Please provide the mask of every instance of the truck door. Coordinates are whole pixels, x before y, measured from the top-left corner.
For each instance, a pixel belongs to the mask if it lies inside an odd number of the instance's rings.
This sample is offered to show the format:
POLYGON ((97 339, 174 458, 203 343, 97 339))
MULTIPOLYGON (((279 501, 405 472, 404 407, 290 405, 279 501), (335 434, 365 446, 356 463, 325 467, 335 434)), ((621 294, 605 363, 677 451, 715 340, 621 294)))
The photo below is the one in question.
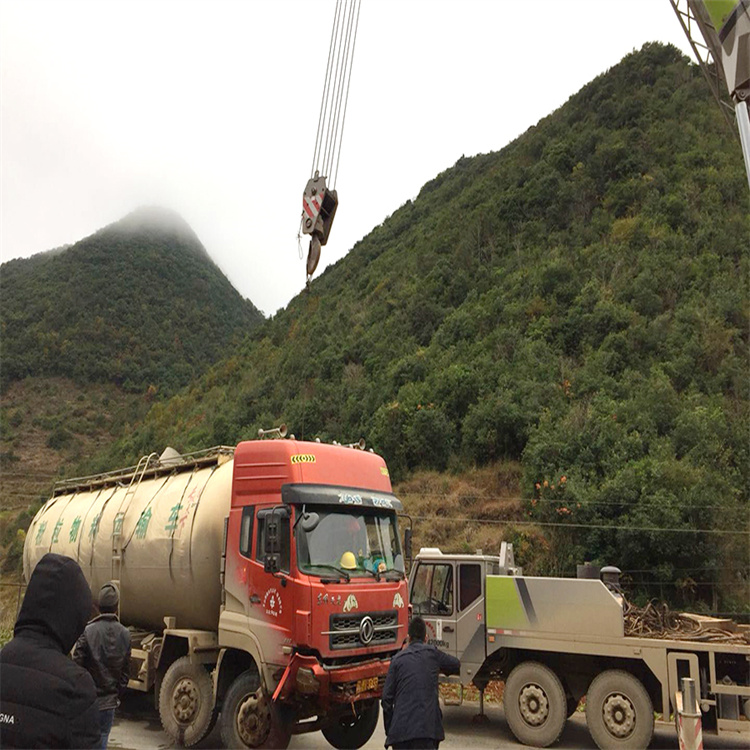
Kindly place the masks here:
POLYGON ((486 646, 485 635, 483 584, 482 565, 477 562, 459 562, 457 566, 458 576, 458 607, 456 627, 456 636, 457 650, 455 655, 461 660, 462 664, 475 664, 477 668, 484 662, 486 646))
POLYGON ((264 554, 267 523, 274 511, 270 508, 257 511, 256 526, 255 561, 253 565, 248 590, 250 606, 248 614, 249 626, 260 642, 265 660, 277 664, 285 664, 289 657, 283 654, 282 647, 289 642, 294 609, 293 594, 293 587, 288 585, 285 574, 290 573, 290 518, 287 509, 276 509, 274 516, 278 525, 279 557, 279 572, 275 574, 264 570, 264 554))
POLYGON ((414 579, 411 589, 411 599, 414 615, 422 615, 427 627, 427 641, 452 655, 456 655, 456 624, 453 593, 454 587, 454 565, 450 562, 420 562, 414 573, 414 579))

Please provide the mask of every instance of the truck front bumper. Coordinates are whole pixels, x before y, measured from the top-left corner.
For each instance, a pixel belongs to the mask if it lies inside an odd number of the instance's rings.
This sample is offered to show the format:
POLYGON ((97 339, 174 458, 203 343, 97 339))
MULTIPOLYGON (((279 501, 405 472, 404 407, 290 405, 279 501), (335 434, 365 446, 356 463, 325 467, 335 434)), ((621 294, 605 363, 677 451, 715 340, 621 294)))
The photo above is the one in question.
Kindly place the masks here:
POLYGON ((332 667, 321 664, 316 657, 294 654, 279 682, 273 696, 273 700, 286 701, 294 697, 317 698, 317 702, 324 707, 334 704, 341 704, 380 697, 390 664, 390 658, 372 659, 359 663, 332 667))

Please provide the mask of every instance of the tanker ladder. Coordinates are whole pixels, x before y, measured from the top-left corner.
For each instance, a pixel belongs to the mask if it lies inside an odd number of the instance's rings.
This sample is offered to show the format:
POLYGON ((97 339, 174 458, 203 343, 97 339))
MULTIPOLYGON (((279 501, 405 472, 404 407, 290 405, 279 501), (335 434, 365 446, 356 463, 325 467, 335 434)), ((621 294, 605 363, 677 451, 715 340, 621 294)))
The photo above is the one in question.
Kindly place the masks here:
MULTIPOLYGON (((123 549, 123 539, 122 530, 124 517, 146 471, 153 458, 158 459, 158 454, 154 453, 141 457, 129 482, 128 488, 121 502, 113 521, 112 544, 111 573, 111 582, 116 585, 118 590, 121 593, 121 576, 123 549)), ((118 615, 121 604, 121 595, 118 606, 118 615)))

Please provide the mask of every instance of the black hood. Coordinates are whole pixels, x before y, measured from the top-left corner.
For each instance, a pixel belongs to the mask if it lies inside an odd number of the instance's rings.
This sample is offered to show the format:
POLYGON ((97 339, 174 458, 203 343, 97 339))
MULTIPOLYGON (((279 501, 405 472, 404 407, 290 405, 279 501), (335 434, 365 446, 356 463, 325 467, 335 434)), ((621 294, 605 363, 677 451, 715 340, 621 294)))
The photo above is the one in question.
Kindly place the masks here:
POLYGON ((32 573, 14 632, 17 637, 31 632, 52 636, 60 645, 64 653, 69 652, 84 629, 92 613, 92 593, 78 563, 71 558, 48 552, 41 559, 32 573))

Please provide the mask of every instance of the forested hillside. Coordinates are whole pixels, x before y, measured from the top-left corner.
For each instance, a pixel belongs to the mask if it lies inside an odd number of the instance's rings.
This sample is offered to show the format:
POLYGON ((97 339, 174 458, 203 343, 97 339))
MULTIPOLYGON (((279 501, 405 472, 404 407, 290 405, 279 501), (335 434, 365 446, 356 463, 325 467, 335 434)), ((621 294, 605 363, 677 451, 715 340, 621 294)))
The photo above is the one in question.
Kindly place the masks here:
MULTIPOLYGON (((527 500, 512 533, 522 534, 530 523, 545 531, 544 543, 525 547, 534 569, 570 573, 583 558, 615 563, 655 580, 680 585, 685 599, 705 597, 708 583, 724 581, 725 608, 747 600, 748 552, 748 238, 748 194, 739 147, 727 129, 699 71, 672 47, 653 44, 631 54, 502 151, 459 160, 356 245, 348 255, 252 336, 241 352, 227 358, 177 399, 154 406, 144 428, 122 440, 107 462, 130 460, 168 444, 190 449, 252 437, 258 427, 285 421, 297 436, 348 441, 363 437, 385 456, 396 480, 417 469, 453 469, 500 460, 521 461, 520 491, 527 500)), ((430 527, 452 522, 437 515, 430 527)))
POLYGON ((263 318, 250 301, 243 299, 212 261, 190 227, 178 215, 163 209, 142 208, 74 245, 3 264, 0 270, 0 552, 5 570, 14 569, 24 543, 17 530, 26 527, 40 498, 46 497, 62 466, 67 474, 140 421, 154 401, 172 395, 226 355, 263 318))
POLYGON ((0 346, 2 386, 28 376, 66 376, 78 382, 112 382, 130 391, 143 391, 150 386, 168 394, 189 383, 211 364, 226 355, 230 343, 241 338, 263 318, 250 301, 243 299, 212 261, 191 229, 179 216, 163 209, 142 208, 69 247, 2 264, 0 272, 0 346))
POLYGON ((107 469, 169 445, 185 450, 254 437, 258 427, 286 422, 298 437, 349 442, 362 436, 387 459, 392 475, 409 492, 423 472, 498 466, 497 495, 525 498, 512 509, 467 491, 440 494, 438 475, 429 474, 430 499, 406 496, 407 509, 430 520, 417 526, 418 543, 468 544, 467 515, 484 525, 486 549, 503 538, 516 542, 521 564, 536 572, 573 573, 583 559, 620 565, 641 586, 667 584, 662 593, 676 601, 732 610, 748 606, 749 543, 748 366, 748 263, 750 241, 748 190, 739 149, 698 70, 674 48, 651 43, 590 83, 559 109, 501 151, 460 160, 423 187, 416 199, 402 206, 277 315, 256 329, 242 347, 175 398, 154 405, 143 427, 130 432, 91 468, 107 469), (719 590, 722 599, 707 602, 708 592, 719 590))

